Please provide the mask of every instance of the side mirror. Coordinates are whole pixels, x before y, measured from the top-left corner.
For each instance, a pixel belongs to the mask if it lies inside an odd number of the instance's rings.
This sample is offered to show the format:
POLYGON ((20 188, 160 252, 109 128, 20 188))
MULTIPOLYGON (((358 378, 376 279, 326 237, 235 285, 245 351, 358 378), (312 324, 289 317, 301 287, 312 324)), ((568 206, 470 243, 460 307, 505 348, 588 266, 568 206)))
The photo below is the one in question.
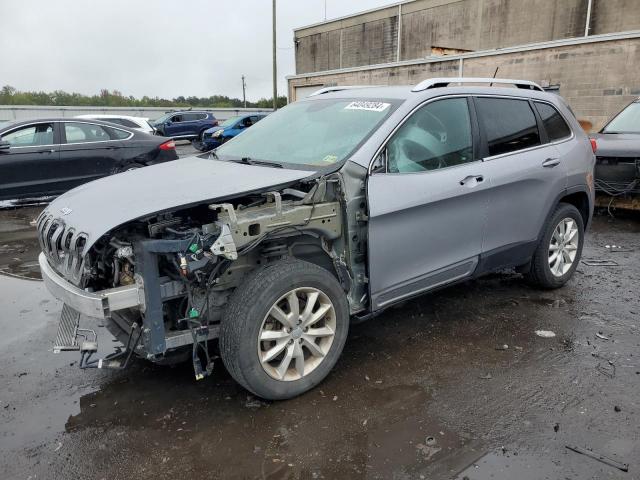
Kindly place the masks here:
POLYGON ((165 123, 166 126, 169 126, 173 123, 169 120, 167 120, 165 123))
POLYGON ((11 144, 7 141, 0 141, 0 152, 8 152, 10 148, 11 144))

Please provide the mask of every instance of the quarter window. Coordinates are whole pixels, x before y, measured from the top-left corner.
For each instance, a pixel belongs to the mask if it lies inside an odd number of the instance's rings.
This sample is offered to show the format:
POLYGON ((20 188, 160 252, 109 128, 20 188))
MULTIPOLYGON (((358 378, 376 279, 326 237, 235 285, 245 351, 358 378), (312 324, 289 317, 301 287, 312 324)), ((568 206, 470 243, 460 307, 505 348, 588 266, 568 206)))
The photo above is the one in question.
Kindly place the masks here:
POLYGON ((484 127, 490 156, 504 154, 542 144, 540 138, 535 116, 527 100, 496 98, 476 98, 478 116, 484 127))
POLYGON ((4 135, 0 140, 8 142, 13 147, 22 147, 35 146, 52 145, 54 142, 53 127, 53 123, 44 123, 42 124, 32 125, 24 127, 4 135))
POLYGON ((95 124, 85 123, 68 122, 64 124, 66 139, 66 143, 83 143, 101 141, 108 141, 112 139, 108 132, 104 127, 95 124))
POLYGON ((434 170, 454 166, 473 161, 473 145, 469 112, 466 98, 453 98, 433 102, 421 108, 410 117, 395 134, 387 145, 388 172, 416 172, 434 170))
POLYGON ((109 128, 108 131, 112 139, 117 140, 121 140, 128 139, 131 135, 131 133, 118 129, 113 129, 109 128))
POLYGON ((538 111, 550 141, 556 141, 571 136, 571 130, 559 112, 552 106, 548 104, 539 102, 534 102, 536 110, 538 111))

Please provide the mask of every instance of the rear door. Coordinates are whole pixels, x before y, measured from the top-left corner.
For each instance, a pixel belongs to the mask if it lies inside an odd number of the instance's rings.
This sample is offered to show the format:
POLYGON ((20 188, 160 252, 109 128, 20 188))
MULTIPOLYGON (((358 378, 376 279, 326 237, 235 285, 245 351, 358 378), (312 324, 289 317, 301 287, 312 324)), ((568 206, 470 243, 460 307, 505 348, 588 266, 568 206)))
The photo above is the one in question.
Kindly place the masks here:
POLYGON ((484 145, 484 161, 491 191, 483 255, 486 259, 485 268, 492 269, 527 261, 535 246, 542 226, 558 196, 566 187, 566 166, 556 142, 550 142, 537 110, 531 101, 521 98, 480 96, 474 99, 484 145))
POLYGON ((201 113, 184 113, 183 116, 183 121, 181 125, 180 135, 184 135, 186 136, 193 135, 198 135, 200 127, 204 128, 203 124, 201 123, 204 118, 206 118, 206 115, 201 113))
POLYGON ((429 102, 412 113, 393 135, 382 152, 386 168, 370 175, 367 186, 369 207, 369 260, 370 292, 374 310, 401 299, 471 275, 478 263, 487 213, 489 180, 483 164, 476 152, 478 143, 476 122, 467 97, 452 97, 429 102))
POLYGON ((88 122, 70 121, 62 123, 62 142, 60 154, 60 162, 66 173, 64 180, 66 189, 70 189, 76 186, 87 182, 116 172, 120 165, 122 156, 122 142, 114 137, 109 127, 88 122))
POLYGON ((54 195, 62 192, 59 182, 59 167, 60 144, 58 128, 59 124, 55 122, 41 122, 22 126, 3 134, 0 140, 9 142, 11 146, 9 150, 0 151, 0 199, 10 199, 54 195))

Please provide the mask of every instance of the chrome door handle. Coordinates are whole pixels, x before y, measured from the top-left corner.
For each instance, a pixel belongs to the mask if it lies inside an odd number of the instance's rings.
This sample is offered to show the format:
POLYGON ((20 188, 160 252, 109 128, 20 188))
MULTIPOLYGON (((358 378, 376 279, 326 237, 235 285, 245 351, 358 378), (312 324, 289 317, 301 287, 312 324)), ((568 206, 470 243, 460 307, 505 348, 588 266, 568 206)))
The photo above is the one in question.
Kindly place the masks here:
POLYGON ((559 158, 547 158, 542 164, 543 167, 554 167, 560 164, 560 162, 559 158))
POLYGON ((470 187, 482 182, 483 182, 484 178, 482 175, 471 175, 466 177, 459 182, 461 186, 465 186, 466 185, 470 187))

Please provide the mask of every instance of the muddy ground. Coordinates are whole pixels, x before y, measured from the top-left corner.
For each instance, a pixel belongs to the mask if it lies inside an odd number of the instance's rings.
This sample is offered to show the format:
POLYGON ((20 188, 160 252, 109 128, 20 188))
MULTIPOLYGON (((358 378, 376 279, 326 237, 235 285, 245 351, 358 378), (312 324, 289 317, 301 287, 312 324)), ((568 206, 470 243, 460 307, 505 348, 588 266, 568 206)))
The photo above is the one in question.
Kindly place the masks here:
MULTIPOLYGON (((613 260, 618 266, 592 266, 581 264, 572 282, 558 291, 538 291, 525 285, 518 274, 502 273, 466 283, 408 302, 365 324, 353 326, 344 353, 333 373, 316 389, 292 401, 262 402, 235 384, 218 359, 213 377, 196 383, 190 366, 157 367, 140 360, 126 371, 78 370, 76 353, 53 355, 52 350, 60 307, 37 280, 35 231, 29 224, 42 207, 0 210, 0 479, 129 479, 133 478, 408 479, 640 479, 640 218, 596 217, 586 243, 584 259, 613 260), (566 449, 566 445, 585 447, 629 466, 629 473, 566 449), (536 337, 535 330, 553 330, 555 338, 536 337)), ((99 327, 102 350, 111 347, 109 334, 99 327)))

